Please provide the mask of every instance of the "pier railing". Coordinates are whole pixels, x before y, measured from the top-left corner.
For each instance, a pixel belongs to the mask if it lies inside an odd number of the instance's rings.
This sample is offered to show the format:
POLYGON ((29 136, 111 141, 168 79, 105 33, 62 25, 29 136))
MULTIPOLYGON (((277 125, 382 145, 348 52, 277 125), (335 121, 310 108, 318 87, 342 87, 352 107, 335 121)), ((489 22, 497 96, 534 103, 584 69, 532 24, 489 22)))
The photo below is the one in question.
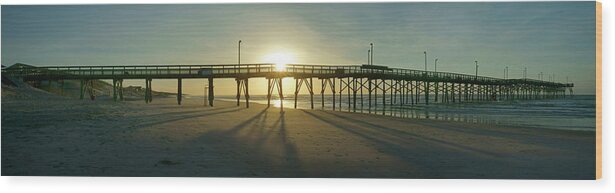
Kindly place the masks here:
POLYGON ((373 68, 368 65, 329 65, 307 64, 288 64, 279 69, 276 64, 214 64, 212 65, 128 65, 106 66, 55 66, 12 68, 4 68, 1 73, 37 79, 89 79, 93 78, 106 79, 120 78, 118 79, 145 78, 196 78, 217 77, 222 78, 245 77, 262 77, 274 75, 278 76, 329 77, 381 78, 387 78, 413 80, 441 82, 450 82, 495 85, 524 84, 566 87, 572 87, 572 84, 552 82, 530 79, 505 79, 456 73, 427 71, 377 66, 373 68))

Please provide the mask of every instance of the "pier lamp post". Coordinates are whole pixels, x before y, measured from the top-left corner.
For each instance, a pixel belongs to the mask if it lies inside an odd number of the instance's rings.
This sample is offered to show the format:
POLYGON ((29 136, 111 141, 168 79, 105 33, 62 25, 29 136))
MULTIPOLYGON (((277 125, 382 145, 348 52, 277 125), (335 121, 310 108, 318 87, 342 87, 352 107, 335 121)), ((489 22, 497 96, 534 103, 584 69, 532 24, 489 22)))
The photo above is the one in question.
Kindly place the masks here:
POLYGON ((436 58, 434 62, 434 72, 437 72, 437 66, 438 58, 436 58))
POLYGON ((479 61, 475 60, 475 76, 477 80, 478 72, 478 66, 479 68, 478 62, 479 61))
POLYGON ((370 43, 371 57, 370 65, 373 65, 373 54, 374 52, 373 43, 370 43))
POLYGON ((524 67, 524 71, 523 75, 524 79, 527 79, 527 67, 524 67))
POLYGON ((241 59, 240 61, 241 57, 241 46, 242 40, 239 40, 238 43, 238 64, 241 64, 241 59))
POLYGON ((428 52, 424 51, 425 61, 425 72, 427 72, 427 53, 428 52))
POLYGON ((242 40, 239 40, 238 43, 238 64, 237 68, 238 70, 241 64, 241 46, 242 40))
POLYGON ((368 50, 367 54, 368 52, 367 57, 367 64, 370 65, 370 54, 371 50, 368 50))

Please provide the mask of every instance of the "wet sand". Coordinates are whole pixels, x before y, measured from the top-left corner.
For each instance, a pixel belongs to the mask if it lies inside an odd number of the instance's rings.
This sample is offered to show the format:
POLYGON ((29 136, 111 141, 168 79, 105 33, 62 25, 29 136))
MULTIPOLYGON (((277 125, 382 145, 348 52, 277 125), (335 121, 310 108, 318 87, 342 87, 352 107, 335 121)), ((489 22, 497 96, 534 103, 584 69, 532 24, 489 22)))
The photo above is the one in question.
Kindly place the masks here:
POLYGON ((549 129, 519 128, 445 121, 401 118, 377 115, 316 110, 298 110, 286 108, 284 114, 277 108, 253 103, 248 110, 243 104, 238 108, 234 102, 215 101, 215 107, 204 107, 202 101, 186 99, 180 107, 173 99, 155 99, 151 105, 142 101, 116 102, 105 100, 95 101, 57 98, 19 99, 2 97, 2 175, 32 176, 193 176, 216 177, 330 177, 353 178, 482 178, 521 179, 594 179, 595 167, 595 132, 553 130, 549 129))

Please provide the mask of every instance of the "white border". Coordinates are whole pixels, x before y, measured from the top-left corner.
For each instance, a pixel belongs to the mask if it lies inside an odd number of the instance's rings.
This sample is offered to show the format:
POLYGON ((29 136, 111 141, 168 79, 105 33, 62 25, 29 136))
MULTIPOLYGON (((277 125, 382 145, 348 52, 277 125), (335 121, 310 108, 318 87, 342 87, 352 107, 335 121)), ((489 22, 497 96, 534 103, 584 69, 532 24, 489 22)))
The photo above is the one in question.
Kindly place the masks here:
MULTIPOLYGON (((110 3, 117 4, 176 4, 199 3, 320 3, 334 3, 338 2, 343 3, 343 2, 350 3, 358 3, 362 2, 367 3, 396 2, 484 2, 484 0, 380 0, 382 1, 374 0, 174 0, 104 0, 3 0, 0 4, 6 4, 4 5, 15 4, 21 5, 30 4, 112 4, 110 3)), ((489 1, 506 2, 517 2, 520 0, 491 0, 489 1)), ((559 1, 557 0, 522 0, 525 1, 559 1)), ((591 0, 558 0, 561 1, 593 1, 591 0)))
MULTIPOLYGON (((417 180, 395 179, 300 179, 244 178, 129 178, 107 177, 0 177, 0 192, 99 192, 110 193, 119 191, 124 192, 172 193, 189 191, 200 192, 214 191, 219 192, 248 192, 252 193, 263 192, 269 193, 278 192, 403 192, 417 191, 424 192, 553 192, 561 193, 572 192, 615 192, 611 177, 614 172, 610 166, 613 147, 613 134, 610 130, 615 122, 615 116, 609 112, 614 109, 613 104, 608 99, 614 98, 614 91, 605 85, 603 92, 603 179, 596 181, 505 180, 417 180)), ((614 54, 609 48, 613 43, 613 39, 609 37, 611 31, 610 27, 614 20, 609 8, 610 2, 603 2, 603 74, 615 73, 610 65, 614 54)), ((281 0, 255 1, 224 0, 225 2, 196 0, 102 0, 93 2, 95 4, 120 3, 227 3, 250 2, 286 2, 281 0)), ((93 4, 80 0, 2 0, 1 5, 14 4, 93 4)), ((603 76, 603 85, 615 84, 615 80, 610 76, 603 76)), ((337 0, 333 2, 374 2, 367 0, 337 0)), ((309 2, 330 2, 332 1, 315 0, 309 2)), ((387 0, 387 2, 399 2, 399 0, 387 0)))

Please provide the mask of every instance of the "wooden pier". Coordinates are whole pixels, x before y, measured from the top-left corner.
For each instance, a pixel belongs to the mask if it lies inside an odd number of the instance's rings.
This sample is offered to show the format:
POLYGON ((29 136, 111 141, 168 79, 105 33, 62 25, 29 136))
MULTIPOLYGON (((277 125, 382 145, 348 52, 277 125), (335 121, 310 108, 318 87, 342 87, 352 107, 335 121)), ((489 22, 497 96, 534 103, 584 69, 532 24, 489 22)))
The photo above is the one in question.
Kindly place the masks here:
POLYGON ((267 78, 268 88, 267 96, 269 107, 273 94, 277 94, 280 100, 284 99, 282 83, 283 78, 295 78, 295 109, 297 105, 297 97, 304 84, 310 95, 311 108, 314 108, 314 81, 320 81, 321 106, 325 107, 324 99, 328 92, 333 97, 331 109, 342 108, 342 100, 347 100, 348 109, 356 110, 358 106, 361 110, 366 104, 369 111, 380 106, 427 104, 434 103, 455 103, 477 101, 550 99, 561 98, 572 95, 573 84, 552 82, 530 79, 505 79, 456 73, 424 71, 372 65, 321 65, 287 64, 284 69, 278 69, 275 64, 225 64, 221 65, 138 65, 116 66, 58 66, 7 68, 2 70, 3 75, 21 78, 25 81, 62 80, 81 80, 80 96, 82 100, 87 92, 93 100, 92 79, 113 80, 113 100, 123 100, 123 80, 128 79, 140 79, 145 81, 144 98, 146 103, 152 102, 152 79, 177 79, 177 103, 181 106, 182 96, 182 79, 204 79, 207 86, 207 105, 214 106, 214 79, 231 78, 237 81, 237 103, 239 107, 241 98, 245 98, 245 105, 249 108, 249 78, 267 78), (363 103, 366 94, 367 104, 363 103))

